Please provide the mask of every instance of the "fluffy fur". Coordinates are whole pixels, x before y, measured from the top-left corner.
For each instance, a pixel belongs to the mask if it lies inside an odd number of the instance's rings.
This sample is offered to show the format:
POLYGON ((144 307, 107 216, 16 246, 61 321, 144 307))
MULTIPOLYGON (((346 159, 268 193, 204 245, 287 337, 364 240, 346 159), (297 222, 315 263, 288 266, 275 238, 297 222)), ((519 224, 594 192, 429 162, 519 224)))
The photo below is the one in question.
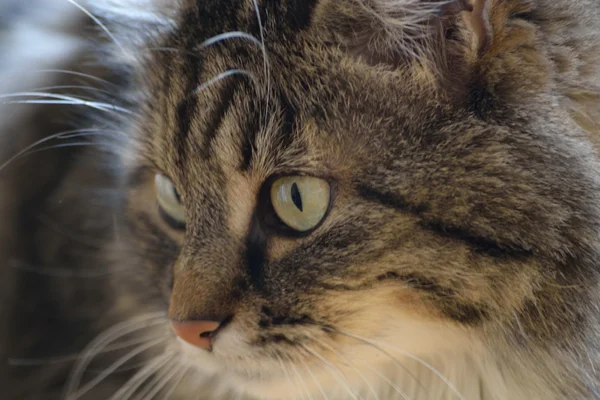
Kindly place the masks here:
MULTIPOLYGON (((600 183, 598 162, 600 7, 596 1, 540 0, 435 1, 415 0, 313 0, 309 1, 183 0, 174 2, 94 2, 81 6, 101 19, 91 21, 108 45, 72 52, 75 65, 90 67, 83 54, 94 53, 105 62, 93 71, 104 79, 89 106, 101 112, 76 119, 97 132, 90 148, 47 158, 49 179, 33 173, 37 156, 1 168, 2 199, 10 199, 2 229, 12 251, 2 252, 4 282, 10 282, 2 310, 2 346, 10 362, 0 381, 12 398, 77 399, 181 398, 338 399, 592 399, 600 397, 599 276, 600 183), (291 236, 274 224, 267 188, 275 176, 292 175, 317 176, 332 182, 334 197, 331 210, 323 224, 308 236, 291 236), (159 171, 174 181, 188 218, 185 232, 170 228, 157 211, 153 176, 159 171), (170 332, 167 319, 226 321, 210 352, 182 343, 170 332), (36 190, 24 190, 23 175, 36 190)), ((22 136, 30 141, 48 136, 39 126, 22 136)), ((0 139, 5 144, 16 133, 3 127, 0 139)), ((75 23, 75 35, 87 32, 75 23)))

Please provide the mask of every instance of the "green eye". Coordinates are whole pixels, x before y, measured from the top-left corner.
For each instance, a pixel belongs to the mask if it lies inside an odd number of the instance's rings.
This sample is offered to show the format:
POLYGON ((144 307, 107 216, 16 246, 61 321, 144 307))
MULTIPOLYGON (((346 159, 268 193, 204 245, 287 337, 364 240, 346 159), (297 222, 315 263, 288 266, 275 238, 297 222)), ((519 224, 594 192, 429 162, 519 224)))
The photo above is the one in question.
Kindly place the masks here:
POLYGON ((331 193, 330 183, 320 178, 301 176, 290 176, 277 179, 271 187, 271 201, 274 209, 281 221, 291 228, 299 232, 307 232, 317 227, 322 221, 326 215, 330 205, 331 193))
POLYGON ((160 211, 164 219, 173 227, 179 229, 184 229, 186 221, 183 205, 181 203, 180 198, 171 180, 162 174, 156 174, 155 179, 156 193, 160 211))

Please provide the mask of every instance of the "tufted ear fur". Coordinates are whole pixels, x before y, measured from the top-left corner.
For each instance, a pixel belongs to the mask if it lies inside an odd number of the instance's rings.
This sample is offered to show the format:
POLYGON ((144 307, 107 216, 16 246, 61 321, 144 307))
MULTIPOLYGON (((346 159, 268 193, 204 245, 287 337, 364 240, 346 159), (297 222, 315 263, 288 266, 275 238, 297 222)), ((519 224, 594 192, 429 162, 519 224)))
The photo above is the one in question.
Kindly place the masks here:
POLYGON ((493 31, 490 22, 490 14, 491 0, 472 0, 468 12, 463 14, 466 24, 470 31, 473 40, 474 48, 479 55, 481 55, 488 51, 491 45, 493 38, 493 31))
POLYGON ((492 27, 489 21, 493 0, 448 0, 442 1, 420 0, 330 0, 322 3, 320 16, 328 26, 333 27, 338 38, 342 38, 348 49, 352 54, 374 64, 383 63, 396 64, 409 60, 419 59, 444 58, 442 52, 453 51, 448 47, 458 41, 473 44, 470 48, 481 54, 489 48, 493 36, 492 27))
POLYGON ((325 0, 317 16, 323 21, 324 31, 334 36, 333 40, 341 43, 350 55, 369 64, 395 69, 404 74, 416 91, 428 90, 432 93, 448 93, 454 104, 461 103, 479 116, 485 115, 492 105, 504 100, 519 104, 526 96, 549 90, 553 67, 546 48, 542 48, 538 39, 540 33, 537 18, 544 18, 545 11, 536 9, 534 0, 450 0, 444 1, 420 0, 325 0))

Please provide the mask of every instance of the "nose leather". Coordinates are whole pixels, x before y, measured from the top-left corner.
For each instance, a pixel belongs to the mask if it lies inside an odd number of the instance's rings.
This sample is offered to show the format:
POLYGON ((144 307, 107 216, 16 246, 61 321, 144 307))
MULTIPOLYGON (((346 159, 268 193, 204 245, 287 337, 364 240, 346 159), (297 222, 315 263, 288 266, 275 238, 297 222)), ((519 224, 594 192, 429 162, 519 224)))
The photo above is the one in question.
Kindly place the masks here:
POLYGON ((171 321, 171 326, 176 335, 186 342, 197 347, 207 350, 210 350, 212 346, 212 336, 211 334, 219 328, 220 324, 219 322, 209 321, 171 321))

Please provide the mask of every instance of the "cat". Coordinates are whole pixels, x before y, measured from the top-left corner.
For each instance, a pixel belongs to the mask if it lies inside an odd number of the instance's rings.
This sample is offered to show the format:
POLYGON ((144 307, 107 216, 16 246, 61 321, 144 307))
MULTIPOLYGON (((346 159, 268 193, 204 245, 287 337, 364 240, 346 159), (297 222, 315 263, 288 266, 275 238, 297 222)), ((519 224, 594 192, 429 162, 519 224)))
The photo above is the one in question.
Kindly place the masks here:
POLYGON ((551 400, 600 398, 600 156, 600 3, 595 0, 184 0, 64 1, 66 12, 40 13, 76 39, 66 53, 44 54, 46 81, 25 89, 2 90, 0 185, 2 292, 0 355, 9 361, 1 367, 0 384, 6 399, 377 399, 551 400), (64 92, 37 88, 57 79, 64 92), (53 107, 66 107, 66 119, 53 107))

